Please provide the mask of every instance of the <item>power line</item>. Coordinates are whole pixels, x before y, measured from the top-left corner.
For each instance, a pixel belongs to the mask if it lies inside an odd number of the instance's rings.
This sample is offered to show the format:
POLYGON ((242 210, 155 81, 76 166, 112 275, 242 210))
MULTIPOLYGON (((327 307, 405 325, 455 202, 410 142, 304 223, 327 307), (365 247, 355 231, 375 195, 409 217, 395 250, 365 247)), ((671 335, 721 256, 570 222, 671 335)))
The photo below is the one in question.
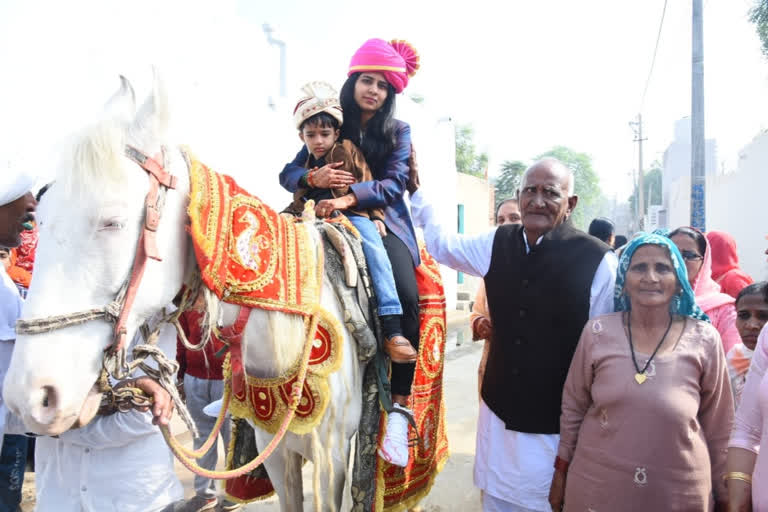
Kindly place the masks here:
POLYGON ((651 78, 654 68, 661 35, 667 6, 667 0, 665 0, 664 3, 662 12, 656 41, 651 64, 646 82, 642 96, 640 107, 640 111, 642 111, 644 104, 647 92, 651 78))

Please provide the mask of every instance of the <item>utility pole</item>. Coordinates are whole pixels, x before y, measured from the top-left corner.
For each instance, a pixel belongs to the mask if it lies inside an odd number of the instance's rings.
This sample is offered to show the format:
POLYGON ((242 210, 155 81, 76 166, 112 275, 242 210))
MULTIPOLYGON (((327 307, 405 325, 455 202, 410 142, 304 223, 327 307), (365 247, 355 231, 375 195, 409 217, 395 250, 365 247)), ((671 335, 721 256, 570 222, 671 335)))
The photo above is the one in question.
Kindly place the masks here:
POLYGON ((635 135, 634 142, 638 142, 638 155, 639 159, 638 166, 637 191, 636 201, 637 207, 637 222, 638 230, 642 230, 644 226, 645 210, 644 191, 643 153, 643 141, 648 139, 643 138, 642 123, 642 119, 641 114, 638 114, 637 121, 630 122, 630 126, 634 129, 635 135))
POLYGON ((691 127, 691 192, 690 225, 702 231, 706 231, 706 199, 705 190, 706 186, 705 161, 704 106, 703 77, 703 15, 702 0, 692 0, 692 104, 691 127))
MULTIPOLYGON (((273 37, 274 31, 270 25, 265 23, 262 28, 267 38, 267 42, 271 45, 279 47, 280 65, 279 95, 282 97, 286 97, 286 43, 283 41, 273 37)), ((275 106, 273 99, 270 96, 269 103, 274 110, 275 106)))

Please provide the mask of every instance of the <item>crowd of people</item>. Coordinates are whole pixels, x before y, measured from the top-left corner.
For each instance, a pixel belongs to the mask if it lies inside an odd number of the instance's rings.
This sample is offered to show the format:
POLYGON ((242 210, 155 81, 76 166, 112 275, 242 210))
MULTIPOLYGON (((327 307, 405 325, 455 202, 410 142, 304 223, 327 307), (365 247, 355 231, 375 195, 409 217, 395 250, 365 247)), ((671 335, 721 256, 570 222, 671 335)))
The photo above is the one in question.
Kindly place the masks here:
MULTIPOLYGON (((321 81, 306 85, 294 112, 294 123, 304 147, 279 175, 280 184, 294 196, 286 212, 300 216, 314 203, 314 213, 322 219, 344 213, 359 232, 371 274, 384 337, 382 348, 391 358, 391 393, 396 413, 388 415, 379 455, 393 465, 405 467, 413 453, 409 446, 409 402, 420 338, 418 299, 414 269, 420 262, 415 226, 422 228, 427 249, 438 262, 483 279, 470 319, 474 340, 486 339, 478 374, 480 400, 474 471, 474 483, 482 492, 481 510, 489 512, 644 510, 671 511, 768 511, 768 462, 759 449, 768 442, 768 385, 763 382, 768 363, 768 283, 755 283, 739 266, 735 241, 727 233, 680 227, 668 233, 638 233, 630 240, 616 234, 613 221, 596 218, 584 233, 569 221, 578 204, 573 173, 562 162, 549 157, 533 163, 524 173, 516 196, 497 205, 495 228, 475 236, 459 235, 438 217, 420 182, 408 124, 394 118, 395 100, 418 67, 417 53, 405 42, 370 39, 354 53, 340 94, 321 81)), ((157 413, 136 410, 108 416, 54 438, 36 440, 37 510, 233 511, 242 506, 218 496, 211 480, 197 476, 194 497, 184 502, 170 455, 156 427, 157 413), (112 465, 135 469, 131 483, 106 471, 112 465)), ((26 288, 34 272, 33 181, 25 172, 5 173, 0 182, 0 313, 0 374, 8 366, 26 288)), ((223 395, 222 343, 215 338, 200 352, 177 342, 178 386, 201 433, 196 449, 213 429, 213 420, 203 409, 223 395)), ((18 510, 28 438, 6 434, 0 458, 0 508, 18 510)), ((185 334, 193 344, 200 340, 202 312, 197 307, 180 317, 185 334)), ((144 382, 150 394, 167 403, 165 391, 144 382)), ((212 469, 218 457, 215 449, 199 462, 212 469)), ((227 445, 230 431, 225 426, 220 434, 227 445)))

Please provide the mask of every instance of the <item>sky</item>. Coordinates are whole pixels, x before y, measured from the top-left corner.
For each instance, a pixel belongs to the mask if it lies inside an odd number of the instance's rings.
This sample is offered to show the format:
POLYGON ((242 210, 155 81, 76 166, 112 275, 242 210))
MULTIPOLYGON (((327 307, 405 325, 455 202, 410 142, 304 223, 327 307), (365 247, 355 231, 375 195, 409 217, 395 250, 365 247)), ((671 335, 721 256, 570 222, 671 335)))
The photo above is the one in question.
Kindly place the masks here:
MULTIPOLYGON (((266 2, 241 0, 203 1, 116 1, 70 0, 66 2, 0 0, 0 62, 5 65, 0 89, 0 108, 5 122, 0 125, 0 160, 38 152, 97 113, 117 85, 117 73, 129 75, 138 91, 150 84, 152 63, 164 72, 187 116, 196 109, 220 147, 254 145, 267 149, 297 143, 288 118, 279 126, 260 130, 257 114, 269 95, 281 105, 292 106, 306 81, 323 80, 341 86, 351 54, 368 38, 405 39, 421 54, 421 66, 405 93, 422 96, 433 115, 474 126, 476 146, 490 155, 489 171, 493 176, 505 159, 527 161, 557 144, 591 155, 605 195, 623 200, 631 193, 632 170, 637 167, 637 149, 629 123, 641 111, 644 121, 646 166, 659 158, 672 139, 675 120, 690 114, 691 1, 669 0, 655 65, 643 105, 641 99, 649 72, 664 0, 529 0, 450 2, 394 0, 376 3, 342 0, 322 3, 292 0, 266 2), (267 43, 261 25, 268 23, 287 47, 287 98, 278 98, 278 51, 267 43)), ((706 135, 717 140, 719 165, 726 171, 735 169, 740 149, 768 125, 768 59, 762 56, 754 27, 746 19, 751 0, 704 0, 704 54, 706 135)))

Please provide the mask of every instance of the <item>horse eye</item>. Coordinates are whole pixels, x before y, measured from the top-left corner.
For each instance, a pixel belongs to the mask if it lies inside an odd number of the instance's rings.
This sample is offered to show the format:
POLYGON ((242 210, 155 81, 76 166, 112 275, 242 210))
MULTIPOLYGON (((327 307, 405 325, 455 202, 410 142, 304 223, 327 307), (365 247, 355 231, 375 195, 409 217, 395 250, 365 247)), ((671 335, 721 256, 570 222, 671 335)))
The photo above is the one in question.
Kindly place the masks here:
POLYGON ((125 224, 118 220, 113 219, 104 222, 98 231, 119 230, 124 228, 125 224))

